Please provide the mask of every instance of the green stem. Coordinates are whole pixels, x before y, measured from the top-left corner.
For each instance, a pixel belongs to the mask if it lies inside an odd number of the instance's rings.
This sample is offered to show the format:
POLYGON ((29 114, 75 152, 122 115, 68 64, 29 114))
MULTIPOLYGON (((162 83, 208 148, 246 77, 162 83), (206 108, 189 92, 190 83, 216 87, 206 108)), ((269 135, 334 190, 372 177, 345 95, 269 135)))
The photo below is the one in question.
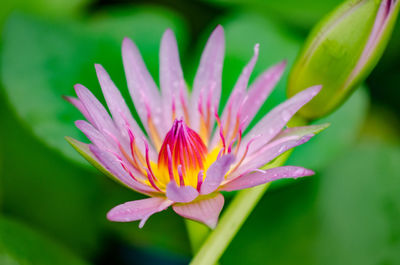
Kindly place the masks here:
POLYGON ((208 233, 209 235, 210 230, 207 226, 203 224, 189 219, 185 219, 185 222, 188 234, 189 240, 191 245, 192 253, 196 253, 204 242, 207 237, 208 233))
MULTIPOLYGON (((211 233, 190 263, 192 265, 205 265, 217 263, 220 258, 231 241, 247 218, 258 202, 262 197, 269 187, 270 183, 269 183, 252 188, 240 191, 229 205, 229 206, 222 216, 216 229, 211 233)), ((280 166, 285 162, 289 155, 289 151, 267 167, 270 168, 280 166)))
MULTIPOLYGON (((216 264, 233 238, 269 187, 270 183, 269 183, 252 188, 240 191, 229 205, 221 218, 217 227, 209 236, 192 260, 190 265, 205 265, 216 264)), ((282 166, 290 155, 291 151, 289 151, 280 156, 273 162, 267 165, 264 169, 282 166)), ((290 121, 290 126, 298 126, 307 124, 308 122, 296 116, 290 121)))

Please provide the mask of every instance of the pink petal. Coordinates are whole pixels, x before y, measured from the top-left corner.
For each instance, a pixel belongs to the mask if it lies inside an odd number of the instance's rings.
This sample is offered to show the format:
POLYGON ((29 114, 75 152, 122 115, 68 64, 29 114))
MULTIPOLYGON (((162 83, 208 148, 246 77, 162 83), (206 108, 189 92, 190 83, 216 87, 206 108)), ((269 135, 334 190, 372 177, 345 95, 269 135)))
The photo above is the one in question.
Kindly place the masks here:
MULTIPOLYGON (((90 150, 107 170, 111 173, 115 180, 121 182, 132 189, 141 193, 146 194, 150 194, 158 192, 151 187, 147 185, 141 183, 133 179, 122 167, 120 162, 110 152, 104 151, 96 146, 90 144, 90 150)), ((139 178, 143 179, 146 178, 140 172, 136 171, 132 172, 138 180, 139 178)))
POLYGON ((167 121, 172 121, 172 112, 173 106, 176 110, 176 118, 184 117, 184 110, 182 104, 182 99, 187 109, 188 105, 188 96, 187 87, 184 79, 179 57, 179 54, 176 39, 172 30, 167 29, 162 38, 160 52, 160 83, 163 101, 164 103, 164 113, 167 121))
POLYGON ((79 99, 77 98, 66 96, 64 96, 65 101, 66 100, 76 107, 89 122, 93 123, 93 121, 85 107, 79 99))
POLYGON ((119 128, 121 132, 124 136, 128 137, 126 127, 127 123, 133 131, 136 137, 140 139, 144 136, 141 129, 133 118, 129 109, 125 101, 120 92, 111 79, 109 75, 106 71, 100 64, 96 64, 95 66, 100 85, 108 107, 111 113, 116 124, 119 128))
POLYGON ((101 148, 104 149, 116 150, 116 148, 114 142, 107 139, 106 139, 104 135, 97 130, 94 126, 87 122, 82 120, 79 120, 75 122, 76 127, 81 130, 92 143, 101 148))
POLYGON ((224 197, 219 193, 212 197, 208 197, 205 199, 198 200, 194 202, 186 204, 175 204, 172 206, 174 211, 178 214, 186 218, 201 222, 213 229, 215 228, 218 222, 218 218, 224 204, 224 197))
POLYGON ((317 134, 328 127, 329 127, 330 123, 324 123, 326 124, 314 125, 305 126, 293 127, 287 128, 277 135, 273 140, 273 141, 279 139, 291 137, 301 137, 305 135, 312 134, 316 135, 317 134))
POLYGON ((167 129, 162 116, 162 107, 160 94, 156 85, 147 68, 137 47, 129 38, 124 38, 122 46, 122 54, 124 67, 128 86, 130 94, 136 109, 146 129, 148 130, 148 117, 151 116, 155 126, 159 131, 160 135, 164 135, 167 129))
POLYGON ((300 92, 291 98, 276 107, 267 114, 243 139, 238 157, 242 155, 248 142, 252 139, 257 136, 259 138, 253 142, 252 145, 253 150, 258 150, 259 148, 267 143, 279 133, 286 124, 299 109, 311 100, 314 96, 318 94, 321 89, 321 86, 314 86, 300 92))
MULTIPOLYGON (((259 44, 256 44, 254 48, 254 54, 250 61, 242 71, 232 91, 228 100, 221 119, 221 124, 226 124, 228 117, 228 112, 230 112, 231 119, 234 120, 237 115, 239 110, 238 106, 240 106, 244 99, 246 95, 246 91, 251 74, 257 61, 258 56, 259 52, 259 44)), ((233 130, 234 122, 231 121, 231 127, 223 129, 228 130, 228 134, 224 138, 230 139, 233 130)), ((220 138, 218 130, 214 135, 213 140, 213 147, 219 142, 220 138)))
MULTIPOLYGON (((218 109, 221 91, 222 70, 225 50, 225 40, 223 27, 218 25, 211 35, 203 51, 198 69, 195 77, 191 99, 191 127, 198 132, 199 126, 199 117, 198 106, 200 95, 204 99, 202 104, 203 108, 207 108, 207 98, 211 95, 211 104, 210 108, 214 108, 218 109)), ((215 119, 214 114, 211 117, 211 123, 213 126, 215 119)), ((214 128, 212 125, 210 129, 214 128)), ((215 113, 212 110, 211 113, 215 113)))
POLYGON ((109 176, 113 176, 112 175, 109 171, 105 169, 101 163, 93 153, 91 152, 89 147, 90 145, 79 141, 70 137, 66 137, 66 139, 76 151, 80 154, 91 164, 96 168, 105 174, 109 176))
POLYGON ((235 156, 231 154, 227 154, 217 159, 208 169, 206 173, 206 177, 204 181, 201 186, 200 193, 204 195, 211 193, 217 189, 222 181, 223 181, 226 174, 229 170, 231 166, 235 159, 235 156))
POLYGON ((258 171, 246 174, 235 179, 222 186, 221 190, 226 191, 231 191, 249 188, 270 182, 278 179, 287 178, 295 178, 314 175, 313 171, 301 167, 291 166, 284 166, 270 169, 263 171, 258 171))
POLYGON ((139 228, 142 228, 149 217, 155 213, 162 211, 168 208, 172 203, 172 202, 164 198, 160 197, 154 197, 150 198, 127 202, 123 204, 117 206, 113 208, 107 213, 107 217, 110 221, 121 222, 129 222, 133 221, 140 220, 139 228))
POLYGON ((116 138, 119 133, 117 131, 114 123, 107 111, 104 107, 90 91, 82 85, 78 84, 74 87, 77 94, 83 105, 84 105, 90 116, 94 126, 103 133, 105 132, 113 134, 116 138))
POLYGON ((240 106, 241 111, 240 116, 247 121, 244 124, 243 131, 247 126, 257 113, 259 109, 263 104, 268 96, 271 92, 280 79, 283 73, 287 63, 284 61, 274 66, 273 66, 256 79, 256 81, 250 86, 248 94, 241 107, 240 106))
POLYGON ((258 151, 248 156, 238 168, 233 172, 229 173, 228 179, 233 179, 241 175, 257 169, 265 165, 280 155, 288 150, 304 143, 310 140, 314 135, 312 134, 301 136, 294 136, 282 138, 276 140, 265 146, 258 151))
POLYGON ((175 182, 176 181, 171 181, 167 186, 166 191, 166 195, 169 200, 180 203, 187 203, 193 201, 199 194, 199 193, 196 189, 191 186, 177 186, 175 182))
MULTIPOLYGON (((121 134, 125 139, 124 143, 128 143, 130 140, 128 133, 128 127, 137 139, 142 139, 145 137, 141 129, 133 118, 129 109, 127 105, 120 92, 111 79, 109 75, 101 65, 97 64, 95 66, 100 85, 101 85, 102 91, 113 118, 115 122, 118 127, 121 134)), ((150 157, 155 158, 157 157, 154 148, 150 145, 149 147, 150 157)), ((136 141, 138 148, 144 152, 145 146, 143 141, 136 141)), ((130 147, 125 144, 124 146, 126 150, 130 150, 130 147)))

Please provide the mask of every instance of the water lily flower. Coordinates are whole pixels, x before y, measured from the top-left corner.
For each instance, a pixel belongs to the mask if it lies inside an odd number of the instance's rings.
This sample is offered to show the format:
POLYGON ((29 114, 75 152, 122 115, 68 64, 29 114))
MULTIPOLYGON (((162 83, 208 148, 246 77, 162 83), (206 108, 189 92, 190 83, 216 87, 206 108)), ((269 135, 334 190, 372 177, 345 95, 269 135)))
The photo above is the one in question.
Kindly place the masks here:
POLYGON ((107 215, 109 220, 123 222, 140 220, 140 228, 152 214, 165 210, 170 206, 179 215, 205 224, 214 229, 225 200, 220 191, 232 191, 248 188, 282 178, 294 178, 312 175, 313 171, 301 167, 285 166, 264 170, 258 169, 288 150, 305 142, 327 125, 318 125, 287 128, 286 124, 296 112, 320 91, 320 86, 315 86, 301 92, 273 109, 247 134, 243 133, 281 76, 286 62, 279 63, 266 71, 247 89, 249 78, 258 57, 259 45, 255 46, 253 56, 239 77, 222 115, 218 114, 221 89, 221 77, 225 45, 223 28, 219 25, 212 33, 203 52, 191 94, 189 92, 182 73, 176 40, 172 31, 167 29, 162 38, 160 52, 160 91, 148 71, 136 46, 130 39, 124 38, 122 46, 123 62, 130 94, 145 131, 142 131, 110 77, 101 65, 95 65, 99 82, 111 115, 86 87, 77 83, 75 87, 77 98, 67 98, 83 115, 87 121, 76 121, 76 125, 92 143, 86 144, 67 137, 73 147, 98 169, 131 189, 150 197, 124 203, 110 210, 107 215))

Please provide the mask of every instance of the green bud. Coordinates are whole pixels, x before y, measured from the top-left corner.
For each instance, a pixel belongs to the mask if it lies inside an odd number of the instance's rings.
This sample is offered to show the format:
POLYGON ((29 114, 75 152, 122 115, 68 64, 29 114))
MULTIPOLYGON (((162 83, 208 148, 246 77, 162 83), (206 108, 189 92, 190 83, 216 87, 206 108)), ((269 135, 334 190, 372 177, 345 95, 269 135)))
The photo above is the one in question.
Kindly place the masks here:
POLYGON ((313 100, 300 110, 300 115, 312 119, 322 117, 336 109, 339 105, 343 103, 354 90, 369 74, 380 58, 388 42, 398 14, 400 0, 347 0, 315 26, 308 38, 290 73, 288 85, 288 96, 292 96, 298 92, 308 87, 321 84, 323 87, 321 91, 313 100))

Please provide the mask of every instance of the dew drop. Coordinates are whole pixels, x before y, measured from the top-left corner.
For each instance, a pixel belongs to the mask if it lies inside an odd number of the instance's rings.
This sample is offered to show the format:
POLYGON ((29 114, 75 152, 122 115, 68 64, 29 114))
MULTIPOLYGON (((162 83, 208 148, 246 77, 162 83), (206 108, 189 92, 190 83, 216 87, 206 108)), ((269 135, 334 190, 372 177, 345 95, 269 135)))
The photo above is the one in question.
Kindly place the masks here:
POLYGON ((292 115, 291 114, 288 110, 283 110, 281 114, 282 117, 285 122, 289 121, 290 120, 292 115))

